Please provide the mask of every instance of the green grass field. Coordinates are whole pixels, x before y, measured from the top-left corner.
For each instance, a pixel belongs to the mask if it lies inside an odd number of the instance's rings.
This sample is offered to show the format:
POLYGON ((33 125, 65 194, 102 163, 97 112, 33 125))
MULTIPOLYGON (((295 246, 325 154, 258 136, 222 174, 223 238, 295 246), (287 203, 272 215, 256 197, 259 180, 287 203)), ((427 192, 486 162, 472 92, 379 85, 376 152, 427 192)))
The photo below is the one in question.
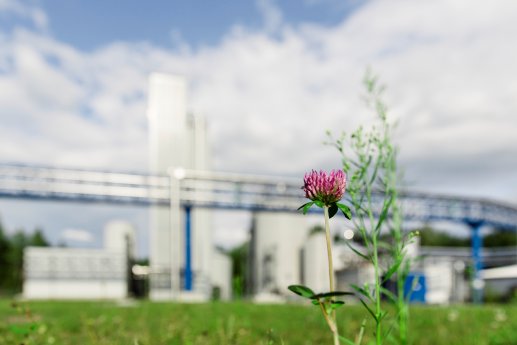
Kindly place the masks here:
MULTIPOLYGON (((317 307, 296 305, 256 305, 244 302, 224 303, 188 304, 137 302, 132 305, 103 302, 23 302, 14 308, 9 300, 0 300, 0 344, 68 344, 72 345, 103 344, 145 345, 154 344, 212 344, 216 345, 233 344, 237 345, 258 344, 331 344, 331 338, 317 307)), ((503 306, 461 306, 441 307, 419 306, 411 309, 411 343, 417 345, 452 345, 456 344, 479 345, 517 345, 517 305, 503 306)), ((362 307, 353 305, 339 309, 338 317, 342 332, 353 339, 365 314, 362 307)), ((367 328, 363 345, 372 339, 371 328, 367 328)))

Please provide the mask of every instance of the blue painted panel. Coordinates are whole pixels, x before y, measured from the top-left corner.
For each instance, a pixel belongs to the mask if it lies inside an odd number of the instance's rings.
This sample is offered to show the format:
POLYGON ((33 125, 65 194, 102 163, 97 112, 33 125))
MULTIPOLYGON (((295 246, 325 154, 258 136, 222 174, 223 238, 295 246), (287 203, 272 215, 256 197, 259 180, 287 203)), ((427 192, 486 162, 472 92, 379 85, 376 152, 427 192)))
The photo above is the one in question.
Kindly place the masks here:
POLYGON ((404 284, 404 294, 406 297, 409 296, 409 301, 412 303, 426 303, 426 297, 425 299, 427 289, 426 284, 426 279, 425 275, 421 272, 410 272, 407 277, 404 284))

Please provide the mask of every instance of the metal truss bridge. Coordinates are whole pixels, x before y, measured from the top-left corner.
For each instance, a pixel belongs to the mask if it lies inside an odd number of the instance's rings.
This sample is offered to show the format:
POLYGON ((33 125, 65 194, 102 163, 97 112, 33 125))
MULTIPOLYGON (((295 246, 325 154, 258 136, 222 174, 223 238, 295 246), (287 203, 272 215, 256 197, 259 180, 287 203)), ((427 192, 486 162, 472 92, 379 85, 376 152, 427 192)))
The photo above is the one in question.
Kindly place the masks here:
MULTIPOLYGON (((161 205, 171 208, 171 226, 180 228, 181 207, 185 210, 186 221, 185 238, 187 248, 185 273, 186 289, 191 289, 190 266, 190 210, 194 207, 258 211, 295 212, 298 207, 306 201, 301 190, 302 179, 290 179, 275 177, 177 169, 170 169, 167 175, 151 175, 94 171, 48 167, 0 164, 0 197, 68 201, 142 205, 161 205)), ((480 253, 482 244, 479 231, 482 226, 490 226, 510 230, 517 231, 517 206, 486 199, 458 197, 406 191, 400 194, 400 200, 405 220, 430 221, 440 220, 466 224, 472 229, 472 254, 476 273, 482 268, 480 253)), ((174 240, 182 240, 178 237, 174 240)))
MULTIPOLYGON (((9 198, 56 200, 84 202, 94 202, 116 204, 155 205, 170 206, 174 198, 183 206, 260 211, 293 212, 306 201, 301 191, 302 179, 289 179, 277 177, 249 175, 178 169, 171 169, 169 175, 147 175, 131 173, 120 173, 47 167, 0 164, 0 197, 9 198)), ((405 191, 400 194, 401 206, 406 220, 433 221, 441 220, 465 223, 479 223, 509 230, 517 229, 517 206, 488 199, 470 198, 405 191)))
MULTIPOLYGON (((0 164, 0 197, 7 198, 38 199, 121 204, 170 206, 175 200, 182 206, 260 211, 293 212, 306 201, 301 191, 302 179, 290 179, 275 177, 176 169, 171 169, 169 175, 150 175, 93 171, 47 167, 0 164)), ((401 206, 406 220, 433 221, 441 220, 473 224, 477 223, 512 230, 517 228, 517 206, 486 199, 439 195, 407 191, 400 194, 401 206)))

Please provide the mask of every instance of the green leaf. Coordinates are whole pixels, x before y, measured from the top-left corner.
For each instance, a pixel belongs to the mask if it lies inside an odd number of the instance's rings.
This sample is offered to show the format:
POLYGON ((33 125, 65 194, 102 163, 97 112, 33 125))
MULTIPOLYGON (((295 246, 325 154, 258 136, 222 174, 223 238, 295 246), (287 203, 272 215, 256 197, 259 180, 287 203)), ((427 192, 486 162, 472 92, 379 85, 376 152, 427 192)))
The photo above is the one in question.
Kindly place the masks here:
POLYGON ((330 306, 332 310, 335 310, 343 306, 346 303, 343 301, 331 301, 331 305, 330 306))
POLYGON ((394 196, 392 194, 389 199, 385 200, 383 204, 382 210, 379 216, 374 232, 376 233, 381 230, 380 229, 382 225, 387 217, 391 206, 394 200, 394 196))
POLYGON ((393 245, 385 241, 383 241, 379 240, 377 244, 378 244, 378 247, 389 251, 393 251, 393 245))
POLYGON ((311 303, 316 306, 319 306, 320 302, 318 301, 320 300, 315 299, 311 300, 311 303))
POLYGON ((302 210, 302 212, 304 215, 307 214, 307 213, 312 205, 314 205, 314 202, 312 201, 310 202, 309 202, 299 207, 297 210, 302 210))
POLYGON ((319 200, 315 200, 317 201, 314 201, 314 205, 315 203, 318 207, 323 208, 325 206, 323 202, 319 200))
POLYGON ((390 291, 387 289, 383 287, 381 287, 380 290, 383 294, 389 298, 392 303, 396 303, 397 302, 397 298, 395 294, 394 294, 390 291))
POLYGON ((35 323, 27 323, 29 324, 14 325, 10 325, 10 331, 16 334, 21 335, 27 335, 36 329, 37 324, 35 323))
POLYGON ((340 335, 338 335, 339 339, 342 343, 344 343, 348 345, 357 345, 354 342, 340 335))
POLYGON ((395 263, 395 264, 391 266, 384 276, 383 281, 384 282, 388 281, 393 275, 396 271, 397 272, 402 262, 401 258, 399 258, 395 263))
POLYGON ((386 317, 388 313, 387 311, 382 311, 381 313, 380 311, 379 317, 379 321, 386 317))
POLYGON ((356 285, 355 284, 351 284, 351 287, 359 293, 371 301, 372 299, 370 292, 364 288, 356 285))
POLYGON ((340 203, 336 203, 335 205, 339 208, 347 219, 351 220, 352 216, 352 213, 349 207, 345 205, 340 203))
POLYGON ((386 339, 388 339, 392 342, 394 342, 394 338, 392 334, 391 334, 395 327, 396 323, 394 322, 393 322, 390 327, 386 332, 383 337, 386 339))
POLYGON ((334 292, 328 292, 316 294, 311 297, 313 299, 317 299, 331 297, 335 297, 349 295, 354 295, 354 293, 352 292, 336 291, 332 291, 334 292))
POLYGON ((329 218, 331 218, 336 214, 338 210, 338 205, 337 207, 336 203, 333 203, 329 208, 329 218))
POLYGON ((371 308, 361 299, 358 300, 361 302, 361 303, 367 310, 374 319, 376 321, 377 321, 377 317, 371 308))
POLYGON ((346 304, 345 301, 335 300, 331 300, 333 301, 330 301, 332 305, 336 305, 334 306, 338 307, 342 306, 346 304))
POLYGON ((301 285, 291 285, 287 287, 289 288, 288 289, 294 293, 303 297, 313 299, 313 297, 315 294, 311 289, 305 286, 301 285))
POLYGON ((370 261, 370 258, 363 254, 359 252, 359 251, 352 247, 352 245, 347 241, 345 242, 348 247, 356 254, 364 259, 368 261, 370 261))

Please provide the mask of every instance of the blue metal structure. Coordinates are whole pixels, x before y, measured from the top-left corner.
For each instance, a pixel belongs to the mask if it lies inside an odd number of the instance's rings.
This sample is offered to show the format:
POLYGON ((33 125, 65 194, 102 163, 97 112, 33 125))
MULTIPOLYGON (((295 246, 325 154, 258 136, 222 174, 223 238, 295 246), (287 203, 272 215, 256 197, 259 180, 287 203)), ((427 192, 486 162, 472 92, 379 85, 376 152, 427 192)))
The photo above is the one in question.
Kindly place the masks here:
POLYGON ((192 259, 192 247, 191 214, 191 206, 189 205, 184 206, 185 212, 185 274, 185 291, 192 291, 193 285, 192 259))
MULTIPOLYGON (((193 207, 279 212, 295 212, 298 207, 305 202, 303 194, 300 190, 301 180, 272 177, 198 171, 181 170, 181 174, 176 174, 177 170, 171 170, 168 176, 107 172, 32 166, 0 164, 0 197, 39 200, 54 200, 141 205, 158 205, 183 208, 185 216, 185 262, 184 273, 186 290, 191 290, 193 285, 191 235, 191 211, 193 207)), ((480 228, 484 226, 491 226, 513 231, 517 230, 517 206, 486 199, 459 197, 404 191, 399 196, 405 220, 430 221, 449 221, 468 225, 472 231, 472 257, 475 279, 479 279, 479 272, 482 268, 480 228)), ((380 211, 383 199, 382 193, 378 193, 374 204, 380 211)), ((476 300, 482 300, 482 287, 477 295, 476 300)))
POLYGON ((467 222, 471 229, 472 256, 473 262, 473 289, 474 287, 473 301, 476 303, 481 303, 483 298, 483 293, 482 282, 480 276, 480 272, 483 267, 481 256, 482 242, 482 238, 480 232, 481 228, 483 225, 483 221, 467 222))

